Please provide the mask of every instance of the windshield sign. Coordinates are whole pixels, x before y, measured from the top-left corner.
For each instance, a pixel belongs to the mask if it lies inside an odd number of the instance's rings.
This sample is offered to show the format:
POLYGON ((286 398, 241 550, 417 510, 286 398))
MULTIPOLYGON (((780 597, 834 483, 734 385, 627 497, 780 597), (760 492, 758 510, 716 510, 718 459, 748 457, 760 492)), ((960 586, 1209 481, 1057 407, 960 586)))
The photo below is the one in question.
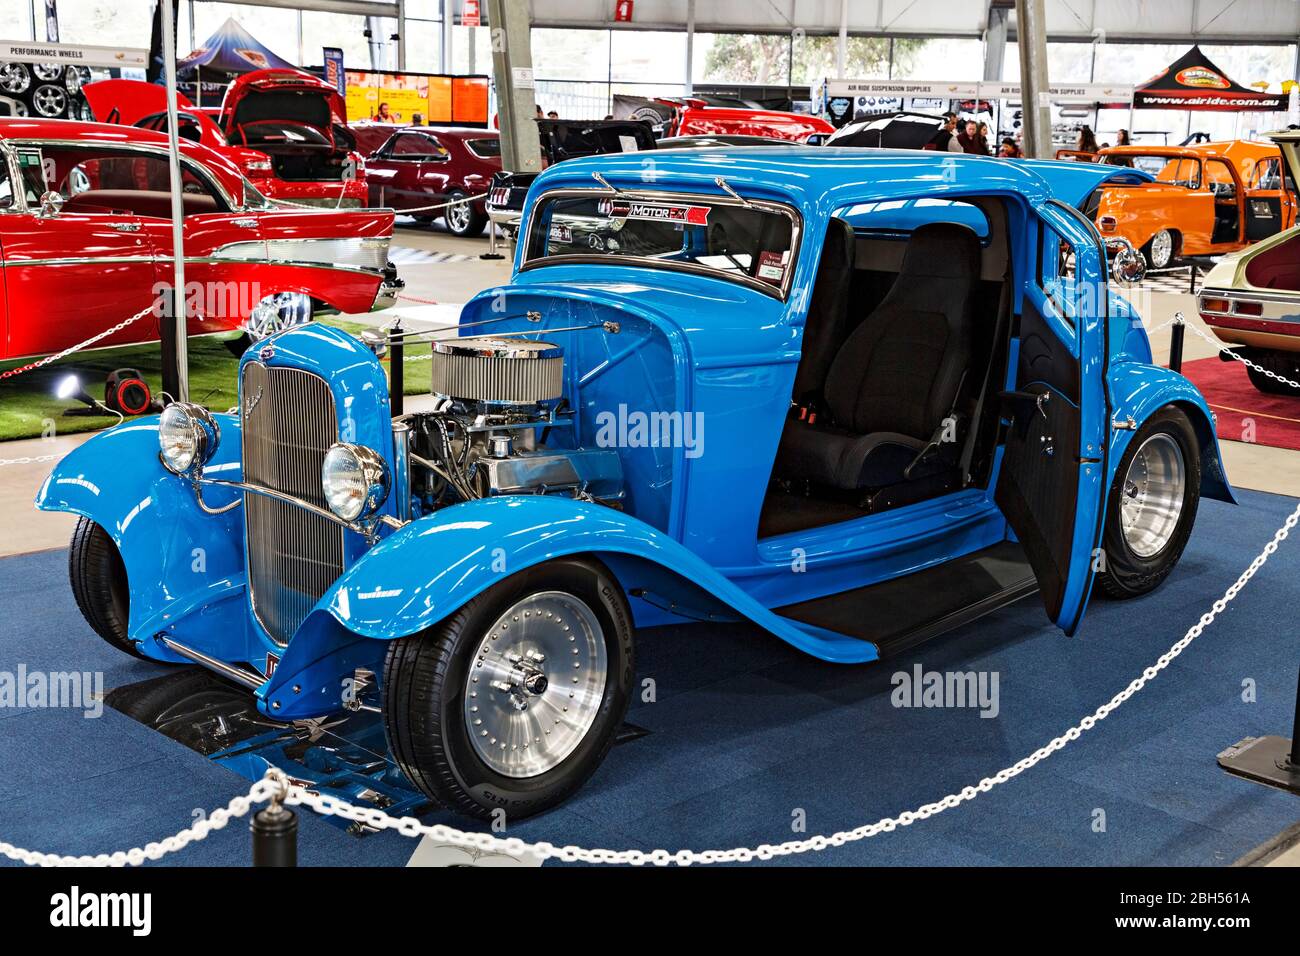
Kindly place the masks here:
POLYGON ((693 196, 646 199, 592 194, 543 197, 533 213, 524 263, 580 258, 588 262, 609 262, 709 273, 754 286, 770 294, 783 295, 789 288, 797 234, 795 214, 786 207, 769 203, 743 205, 693 196))

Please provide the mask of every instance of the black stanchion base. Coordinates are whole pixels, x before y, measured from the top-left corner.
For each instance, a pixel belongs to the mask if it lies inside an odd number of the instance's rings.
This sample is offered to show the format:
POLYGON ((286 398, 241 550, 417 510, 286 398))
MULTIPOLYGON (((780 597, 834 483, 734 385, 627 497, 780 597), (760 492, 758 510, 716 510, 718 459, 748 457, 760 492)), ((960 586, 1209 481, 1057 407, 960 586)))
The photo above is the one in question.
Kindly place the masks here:
POLYGON ((505 258, 504 254, 496 253, 485 253, 478 256, 482 260, 501 260, 505 258))
POLYGON ((1248 737, 1226 749, 1217 758, 1218 763, 1225 771, 1245 779, 1275 787, 1300 796, 1300 765, 1291 762, 1291 739, 1271 735, 1263 737, 1248 737))

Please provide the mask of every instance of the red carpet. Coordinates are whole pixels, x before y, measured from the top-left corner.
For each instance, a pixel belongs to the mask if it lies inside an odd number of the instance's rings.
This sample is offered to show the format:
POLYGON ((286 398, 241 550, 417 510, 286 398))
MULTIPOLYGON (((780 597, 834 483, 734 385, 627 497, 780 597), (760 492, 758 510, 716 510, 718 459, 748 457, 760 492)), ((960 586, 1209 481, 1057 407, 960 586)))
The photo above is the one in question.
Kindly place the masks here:
POLYGON ((1263 395, 1251 385, 1244 365, 1239 362, 1224 362, 1217 358, 1207 358, 1184 363, 1183 372, 1200 390, 1217 418, 1217 432, 1220 440, 1243 441, 1300 451, 1300 397, 1263 395))

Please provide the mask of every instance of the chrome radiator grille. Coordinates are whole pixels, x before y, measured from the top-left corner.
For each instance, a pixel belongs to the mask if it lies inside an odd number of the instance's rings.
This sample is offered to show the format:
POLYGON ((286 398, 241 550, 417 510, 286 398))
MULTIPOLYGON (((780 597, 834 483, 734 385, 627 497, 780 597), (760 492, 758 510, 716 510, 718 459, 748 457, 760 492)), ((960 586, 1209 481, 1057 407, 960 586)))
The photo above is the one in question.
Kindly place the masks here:
MULTIPOLYGON (((326 382, 316 375, 296 369, 268 367, 252 361, 244 367, 241 392, 243 481, 278 491, 325 508, 320 479, 321 464, 328 447, 338 439, 334 399, 326 382)), ((254 614, 274 641, 286 645, 311 609, 343 571, 343 528, 294 504, 247 492, 244 498, 249 593, 254 614)))

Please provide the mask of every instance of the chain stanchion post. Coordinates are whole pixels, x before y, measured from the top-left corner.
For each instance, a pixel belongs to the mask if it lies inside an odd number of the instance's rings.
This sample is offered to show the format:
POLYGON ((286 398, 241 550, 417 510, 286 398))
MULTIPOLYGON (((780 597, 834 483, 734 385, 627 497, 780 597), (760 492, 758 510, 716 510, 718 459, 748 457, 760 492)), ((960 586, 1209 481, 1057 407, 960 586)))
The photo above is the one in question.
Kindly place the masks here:
POLYGON ((1298 674, 1295 711, 1291 739, 1271 735, 1260 737, 1247 737, 1228 748, 1217 756, 1217 762, 1226 772, 1250 781, 1278 788, 1300 796, 1300 674, 1298 674))
POLYGON ((404 337, 400 317, 389 330, 390 382, 390 406, 392 416, 401 416, 404 412, 404 337))
POLYGON ((488 252, 480 255, 479 259, 486 260, 501 260, 505 256, 497 251, 497 224, 489 219, 488 229, 489 247, 488 252))
POLYGON ((1185 334, 1185 320, 1180 312, 1175 317, 1171 333, 1170 354, 1168 367, 1173 371, 1180 373, 1183 361, 1185 334))
POLYGON ((282 785, 280 791, 272 797, 268 806, 256 812, 249 825, 252 836, 252 866, 257 867, 297 867, 298 815, 282 803, 288 792, 288 782, 281 777, 276 778, 282 785))
POLYGON ((179 358, 177 343, 177 325, 175 319, 176 290, 169 286, 162 289, 160 298, 162 313, 160 324, 160 340, 162 364, 161 375, 163 393, 172 400, 179 400, 181 393, 179 358))
POLYGON ((1189 286, 1188 293, 1195 296, 1197 289, 1196 289, 1198 274, 1198 263, 1192 262, 1189 267, 1189 286))

